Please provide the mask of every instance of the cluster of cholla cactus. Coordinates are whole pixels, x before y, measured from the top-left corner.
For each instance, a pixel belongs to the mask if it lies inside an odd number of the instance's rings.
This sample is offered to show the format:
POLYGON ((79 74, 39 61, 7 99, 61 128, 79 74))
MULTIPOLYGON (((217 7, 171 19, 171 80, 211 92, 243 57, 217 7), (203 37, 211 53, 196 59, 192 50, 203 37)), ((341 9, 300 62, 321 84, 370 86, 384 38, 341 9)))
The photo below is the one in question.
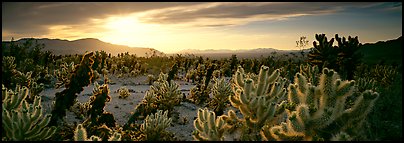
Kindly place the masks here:
POLYGON ((50 121, 51 115, 49 114, 43 115, 41 103, 41 98, 38 96, 36 96, 32 104, 28 104, 26 100, 28 96, 29 88, 17 86, 15 91, 7 90, 3 84, 2 91, 2 95, 4 98, 2 101, 2 122, 3 130, 5 133, 5 138, 2 138, 3 141, 7 140, 18 141, 46 140, 50 138, 55 134, 56 130, 55 126, 50 127, 46 127, 50 121))
POLYGON ((269 72, 269 68, 263 65, 258 76, 251 74, 245 74, 243 69, 240 65, 233 79, 233 91, 235 94, 228 97, 232 105, 241 111, 243 115, 241 119, 237 117, 235 111, 231 110, 228 111, 228 115, 223 115, 217 118, 213 118, 216 122, 212 122, 212 114, 201 110, 195 123, 196 124, 201 125, 205 128, 213 127, 209 129, 219 131, 216 133, 205 132, 204 129, 195 126, 198 131, 194 135, 195 139, 210 140, 219 140, 223 139, 224 135, 221 130, 222 126, 221 120, 225 121, 226 125, 224 126, 229 134, 234 134, 236 130, 241 135, 235 139, 238 140, 261 140, 260 131, 266 123, 276 123, 279 119, 274 116, 281 114, 283 109, 282 107, 284 103, 280 101, 286 96, 286 90, 284 87, 284 83, 286 83, 286 79, 280 77, 279 70, 275 70, 271 75, 269 72), (201 131, 205 134, 196 134, 201 131), (218 124, 214 126, 213 123, 218 124))
POLYGON ((233 94, 230 84, 226 82, 224 78, 219 79, 215 78, 214 77, 214 82, 215 82, 212 89, 212 93, 213 97, 208 104, 208 106, 213 107, 215 114, 220 115, 224 114, 223 113, 223 111, 226 107, 226 106, 229 102, 229 97, 232 93, 233 94))
POLYGON ((57 125, 57 121, 66 115, 66 109, 69 109, 72 105, 73 107, 76 97, 77 99, 77 94, 84 90, 83 87, 89 85, 91 82, 93 75, 92 65, 94 62, 93 60, 94 56, 94 52, 89 52, 91 53, 86 53, 79 64, 75 66, 73 73, 70 77, 69 81, 65 84, 65 89, 61 92, 56 93, 56 99, 55 103, 54 108, 52 111, 52 116, 51 120, 50 125, 57 125))
POLYGON ((127 89, 124 85, 124 87, 120 87, 118 90, 119 94, 119 98, 123 98, 124 99, 130 96, 130 91, 129 93, 128 87, 127 89))
MULTIPOLYGON (((87 136, 87 132, 85 128, 84 128, 82 124, 79 124, 76 128, 74 132, 74 141, 102 141, 102 138, 101 138, 97 136, 93 135, 89 138, 87 136)), ((108 141, 121 141, 121 134, 117 132, 113 132, 112 136, 111 135, 108 139, 108 141)), ((112 132, 112 131, 113 130, 109 129, 110 132, 112 132)), ((107 126, 106 128, 108 128, 107 126)))
POLYGON ((130 125, 134 121, 138 119, 142 119, 146 116, 152 113, 154 113, 158 110, 166 110, 170 113, 173 111, 174 107, 180 104, 182 100, 182 95, 178 88, 179 88, 179 85, 172 80, 171 79, 168 83, 167 79, 168 75, 163 73, 160 73, 159 77, 150 88, 151 89, 147 91, 145 96, 141 103, 136 107, 134 113, 130 118, 127 124, 128 125, 130 125))
POLYGON ((357 98, 353 106, 347 109, 346 106, 347 97, 352 96, 355 90, 354 81, 342 81, 337 73, 331 70, 324 68, 320 77, 319 86, 312 85, 307 81, 306 77, 299 73, 296 74, 294 84, 289 85, 288 101, 294 108, 289 109, 287 121, 271 128, 268 124, 262 132, 263 138, 267 140, 319 140, 342 139, 336 136, 344 135, 343 133, 349 134, 348 139, 355 136, 364 121, 365 118, 372 108, 374 103, 378 96, 378 93, 368 90, 362 92, 360 97, 357 98))
POLYGON ((141 125, 140 130, 142 133, 141 140, 150 141, 158 141, 165 140, 165 138, 164 138, 167 134, 166 127, 167 129, 170 125, 172 120, 171 118, 168 118, 168 111, 164 111, 164 114, 162 110, 158 110, 155 114, 148 115, 145 120, 143 124, 141 125))

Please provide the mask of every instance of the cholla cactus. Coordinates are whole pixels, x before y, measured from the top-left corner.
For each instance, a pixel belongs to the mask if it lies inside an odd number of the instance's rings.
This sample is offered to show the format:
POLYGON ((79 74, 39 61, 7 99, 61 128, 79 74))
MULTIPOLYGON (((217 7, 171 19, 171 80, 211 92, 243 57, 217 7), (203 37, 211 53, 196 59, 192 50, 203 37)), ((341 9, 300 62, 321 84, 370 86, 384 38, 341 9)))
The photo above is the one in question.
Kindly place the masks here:
POLYGON ((213 97, 211 100, 208 105, 214 108, 214 110, 215 114, 220 115, 222 115, 227 103, 229 102, 229 95, 230 97, 233 93, 231 89, 231 85, 226 82, 224 78, 220 79, 215 78, 213 79, 215 83, 213 86, 212 91, 213 97))
MULTIPOLYGON (((237 140, 261 140, 260 132, 266 124, 271 124, 278 121, 275 116, 282 112, 284 108, 280 108, 285 103, 281 101, 286 94, 286 89, 283 87, 287 80, 279 77, 279 70, 275 70, 272 74, 269 74, 269 68, 263 65, 258 76, 251 74, 245 74, 243 69, 240 65, 233 79, 233 89, 234 95, 228 97, 232 105, 240 110, 243 115, 242 119, 238 118, 233 110, 229 110, 227 115, 220 116, 219 119, 215 119, 217 126, 213 127, 211 121, 207 121, 207 117, 208 111, 204 111, 204 115, 201 109, 198 116, 201 116, 199 121, 195 121, 201 124, 203 128, 208 128, 214 131, 217 127, 224 128, 228 133, 232 134, 236 131, 240 131, 241 135, 237 140), (225 121, 226 125, 222 125, 221 120, 225 121), (212 126, 212 128, 208 127, 212 126)), ((222 139, 222 133, 216 134, 214 138, 216 140, 222 139)), ((207 132, 209 134, 203 135, 205 139, 212 134, 207 132)), ((198 135, 193 137, 199 138, 198 135)), ((212 117, 210 112, 210 114, 210 120, 212 117)), ((193 135, 197 135, 197 132, 193 135)))
POLYGON ((127 98, 130 94, 129 90, 124 86, 125 87, 120 87, 122 88, 118 89, 119 94, 119 98, 123 98, 123 99, 127 98))
POLYGON ((147 81, 149 85, 153 85, 151 84, 153 83, 155 79, 154 75, 150 74, 147 76, 147 78, 146 83, 147 81))
POLYGON ((314 86, 307 82, 306 77, 299 73, 296 74, 295 79, 295 84, 290 84, 289 89, 288 102, 292 103, 296 106, 295 110, 292 109, 288 114, 288 118, 286 122, 280 125, 272 127, 268 130, 264 130, 262 134, 264 138, 270 138, 269 134, 277 140, 315 140, 315 138, 329 139, 331 135, 329 133, 335 134, 336 133, 354 128, 359 128, 364 119, 369 112, 378 96, 378 93, 368 90, 364 91, 351 108, 345 110, 346 98, 352 95, 354 90, 354 81, 341 81, 338 74, 332 70, 324 68, 318 86, 314 86), (326 130, 328 133, 321 132, 326 130), (264 132, 268 132, 269 130, 270 134, 264 132))
POLYGON ((333 136, 330 140, 333 141, 352 141, 352 139, 348 134, 344 132, 341 132, 333 136))
POLYGON ((20 88, 18 85, 15 92, 5 89, 2 91, 4 98, 2 101, 2 123, 3 129, 8 140, 19 141, 35 141, 44 140, 48 139, 54 135, 56 131, 56 127, 46 127, 50 121, 51 115, 47 114, 43 117, 41 103, 41 98, 38 96, 35 97, 33 104, 28 104, 26 100, 28 93, 28 89, 25 87, 20 88))
MULTIPOLYGON (((94 135, 89 138, 87 138, 87 132, 85 128, 84 128, 82 124, 79 124, 76 128, 74 132, 74 141, 99 141, 103 140, 99 137, 94 135)), ((109 137, 108 141, 121 141, 121 134, 116 132, 113 132, 113 135, 110 137, 109 137)))
POLYGON ((58 81, 57 80, 56 87, 57 88, 58 88, 70 82, 70 79, 71 75, 75 70, 75 66, 74 62, 72 62, 69 64, 68 65, 65 61, 61 66, 61 70, 55 70, 54 72, 58 81))
MULTIPOLYGON (((110 92, 107 84, 104 84, 104 85, 97 87, 100 89, 96 90, 94 88, 93 92, 93 96, 90 97, 90 101, 89 102, 90 108, 87 113, 87 115, 91 118, 89 118, 91 121, 91 125, 99 125, 103 123, 98 120, 103 116, 104 112, 104 108, 107 101, 108 103, 111 99, 110 95, 109 97, 109 92, 110 92)), ((110 126, 115 124, 115 121, 111 121, 107 124, 110 126)))
POLYGON ((166 132, 165 129, 169 127, 171 123, 172 119, 167 117, 168 111, 165 111, 163 114, 162 110, 158 110, 157 113, 153 114, 147 116, 144 123, 142 124, 140 128, 141 132, 145 135, 144 138, 144 140, 151 141, 155 141, 160 140, 161 135, 165 133, 162 132, 166 132))
POLYGON ((44 89, 44 84, 42 83, 38 84, 38 83, 33 81, 34 82, 31 82, 29 90, 30 88, 29 94, 30 92, 30 94, 28 98, 29 98, 29 101, 33 101, 36 96, 39 96, 39 93, 43 91, 44 89))
POLYGON ((262 66, 257 81, 247 78, 246 80, 245 76, 244 71, 240 66, 235 74, 233 90, 235 96, 229 96, 232 105, 240 110, 244 117, 247 125, 252 128, 260 129, 264 124, 274 119, 273 117, 277 111, 277 105, 286 94, 286 90, 287 89, 283 88, 285 79, 279 78, 279 70, 275 70, 270 76, 268 72, 269 68, 265 66, 262 66))
POLYGON ((195 81, 196 71, 195 69, 191 69, 187 71, 186 76, 187 81, 190 82, 191 78, 193 83, 195 81))
POLYGON ((195 131, 193 134, 193 136, 195 140, 204 141, 221 141, 224 139, 223 135, 226 128, 225 125, 225 120, 223 120, 223 116, 221 116, 217 118, 216 117, 215 113, 210 111, 206 108, 204 109, 199 109, 198 112, 198 117, 194 122, 195 131))
POLYGON ((112 64, 110 69, 110 73, 113 74, 115 74, 117 70, 118 69, 117 64, 112 64))
POLYGON ((141 103, 137 106, 136 106, 134 114, 132 115, 126 124, 125 127, 129 126, 133 122, 138 119, 142 119, 147 115, 153 113, 154 113, 158 110, 166 110, 169 112, 169 116, 172 111, 173 111, 174 107, 175 106, 179 105, 182 99, 181 93, 178 89, 179 85, 172 80, 170 81, 171 85, 167 80, 167 76, 169 75, 161 73, 158 78, 150 88, 151 89, 147 91, 145 96, 141 103))
POLYGON ((75 104, 74 103, 74 102, 77 97, 77 94, 84 90, 83 87, 88 85, 91 83, 93 76, 93 72, 92 68, 91 68, 94 62, 94 52, 89 52, 91 53, 86 53, 83 57, 80 63, 80 64, 75 67, 74 72, 69 78, 69 82, 65 85, 66 89, 65 89, 61 92, 56 93, 56 99, 54 108, 52 111, 52 116, 50 124, 53 125, 57 125, 57 121, 66 115, 66 109, 68 109, 75 104))
POLYGON ((358 91, 362 92, 366 90, 371 90, 376 91, 377 87, 378 86, 375 86, 376 81, 372 79, 365 77, 363 78, 359 77, 361 78, 357 78, 355 82, 355 86, 357 86, 358 91))
POLYGON ((313 85, 317 85, 319 80, 318 77, 319 79, 319 69, 317 65, 312 66, 308 64, 304 65, 300 65, 300 73, 306 77, 307 77, 308 82, 312 84, 313 85))
POLYGON ((168 81, 167 82, 168 75, 166 74, 160 73, 159 77, 150 88, 151 88, 150 93, 155 95, 157 99, 157 104, 159 109, 162 110, 167 110, 170 112, 173 110, 174 106, 179 105, 182 99, 182 95, 180 91, 178 90, 179 86, 179 85, 172 80, 168 81))

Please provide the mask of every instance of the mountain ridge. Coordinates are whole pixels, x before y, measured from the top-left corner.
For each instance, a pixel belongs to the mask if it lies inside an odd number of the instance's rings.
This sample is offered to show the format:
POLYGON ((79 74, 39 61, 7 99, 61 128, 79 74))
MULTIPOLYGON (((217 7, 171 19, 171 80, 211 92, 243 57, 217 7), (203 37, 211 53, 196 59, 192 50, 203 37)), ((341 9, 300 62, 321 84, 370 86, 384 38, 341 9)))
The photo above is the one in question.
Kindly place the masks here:
MULTIPOLYGON (((152 54, 155 51, 156 54, 165 54, 159 51, 152 48, 136 47, 129 47, 129 46, 113 44, 106 42, 100 40, 95 38, 85 38, 74 40, 57 39, 43 38, 22 38, 13 42, 21 44, 28 40, 32 39, 35 44, 35 40, 40 44, 44 44, 45 46, 44 50, 50 50, 53 54, 58 55, 78 54, 82 54, 88 51, 100 51, 102 50, 113 55, 118 55, 119 53, 123 53, 127 52, 130 54, 135 54, 138 56, 144 56, 152 54)), ((11 41, 2 41, 2 43, 8 43, 11 41)))

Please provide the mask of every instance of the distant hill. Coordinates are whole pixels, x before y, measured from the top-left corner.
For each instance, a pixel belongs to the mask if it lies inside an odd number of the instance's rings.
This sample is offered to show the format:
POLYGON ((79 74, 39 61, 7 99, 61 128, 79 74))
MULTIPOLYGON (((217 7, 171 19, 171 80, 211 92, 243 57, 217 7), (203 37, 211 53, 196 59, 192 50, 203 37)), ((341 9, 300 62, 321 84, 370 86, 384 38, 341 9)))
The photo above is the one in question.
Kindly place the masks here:
MULTIPOLYGON (((363 60, 365 63, 374 64, 380 63, 383 59, 386 64, 390 64, 394 63, 398 64, 402 64, 402 35, 399 38, 391 40, 383 41, 379 41, 375 43, 364 43, 359 51, 363 54, 363 60)), ((192 54, 196 56, 201 56, 213 58, 217 58, 230 57, 234 54, 241 58, 257 58, 261 56, 261 55, 265 57, 270 56, 272 52, 276 52, 278 56, 279 55, 288 54, 293 53, 300 56, 300 50, 279 50, 272 48, 257 48, 259 49, 243 50, 211 50, 213 49, 205 50, 196 50, 190 49, 181 51, 176 54, 192 54)), ((311 49, 306 49, 303 51, 307 54, 311 49)))
MULTIPOLYGON (((256 48, 258 49, 240 50, 225 50, 227 49, 215 50, 211 49, 205 50, 196 50, 192 49, 184 50, 176 53, 179 54, 192 54, 196 56, 201 56, 213 58, 219 58, 230 57, 233 55, 235 55, 240 58, 255 58, 263 56, 266 57, 275 53, 278 55, 282 54, 297 53, 301 51, 299 50, 279 50, 272 48, 256 48)), ((306 49, 305 52, 308 52, 308 49, 306 49)))
MULTIPOLYGON (((162 54, 162 52, 156 50, 151 48, 133 47, 125 46, 121 45, 117 45, 101 41, 97 39, 93 38, 88 38, 70 41, 66 40, 56 39, 41 38, 43 39, 33 39, 38 41, 38 43, 43 44, 41 43, 45 44, 45 48, 42 50, 48 50, 52 52, 52 53, 56 55, 79 54, 83 54, 87 51, 100 51, 102 50, 108 53, 111 53, 111 55, 117 55, 121 53, 129 52, 129 54, 135 54, 138 56, 146 56, 145 52, 151 53, 155 50, 157 55, 162 54)), ((21 44, 28 40, 33 38, 24 38, 16 41, 15 42, 19 44, 21 44)), ((1 43, 9 43, 9 41, 4 41, 1 43)))
POLYGON ((363 44, 362 48, 359 50, 361 51, 363 55, 363 59, 365 63, 374 64, 381 62, 383 60, 388 64, 396 63, 397 64, 402 64, 402 35, 398 38, 393 40, 384 41, 380 41, 375 43, 369 43, 363 44))

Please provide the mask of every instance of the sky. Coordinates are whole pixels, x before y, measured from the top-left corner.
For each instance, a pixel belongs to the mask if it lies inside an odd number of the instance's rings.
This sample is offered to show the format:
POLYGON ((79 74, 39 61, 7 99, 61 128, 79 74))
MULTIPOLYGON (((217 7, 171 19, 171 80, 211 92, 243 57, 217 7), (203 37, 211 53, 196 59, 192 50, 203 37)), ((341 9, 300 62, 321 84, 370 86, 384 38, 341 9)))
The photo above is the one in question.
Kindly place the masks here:
POLYGON ((232 50, 264 48, 273 48, 283 50, 299 50, 295 43, 302 36, 308 37, 309 45, 305 48, 310 48, 316 34, 324 33, 327 37, 332 38, 337 34, 341 37, 358 36, 360 43, 372 43, 394 39, 402 36, 402 2, 260 2, 121 2, 2 2, 2 41, 9 41, 12 37, 16 40, 23 38, 42 38, 75 40, 85 38, 96 38, 109 43, 134 47, 144 47, 153 48, 165 53, 174 53, 182 50, 193 49, 203 50, 210 49, 228 49, 232 50))

